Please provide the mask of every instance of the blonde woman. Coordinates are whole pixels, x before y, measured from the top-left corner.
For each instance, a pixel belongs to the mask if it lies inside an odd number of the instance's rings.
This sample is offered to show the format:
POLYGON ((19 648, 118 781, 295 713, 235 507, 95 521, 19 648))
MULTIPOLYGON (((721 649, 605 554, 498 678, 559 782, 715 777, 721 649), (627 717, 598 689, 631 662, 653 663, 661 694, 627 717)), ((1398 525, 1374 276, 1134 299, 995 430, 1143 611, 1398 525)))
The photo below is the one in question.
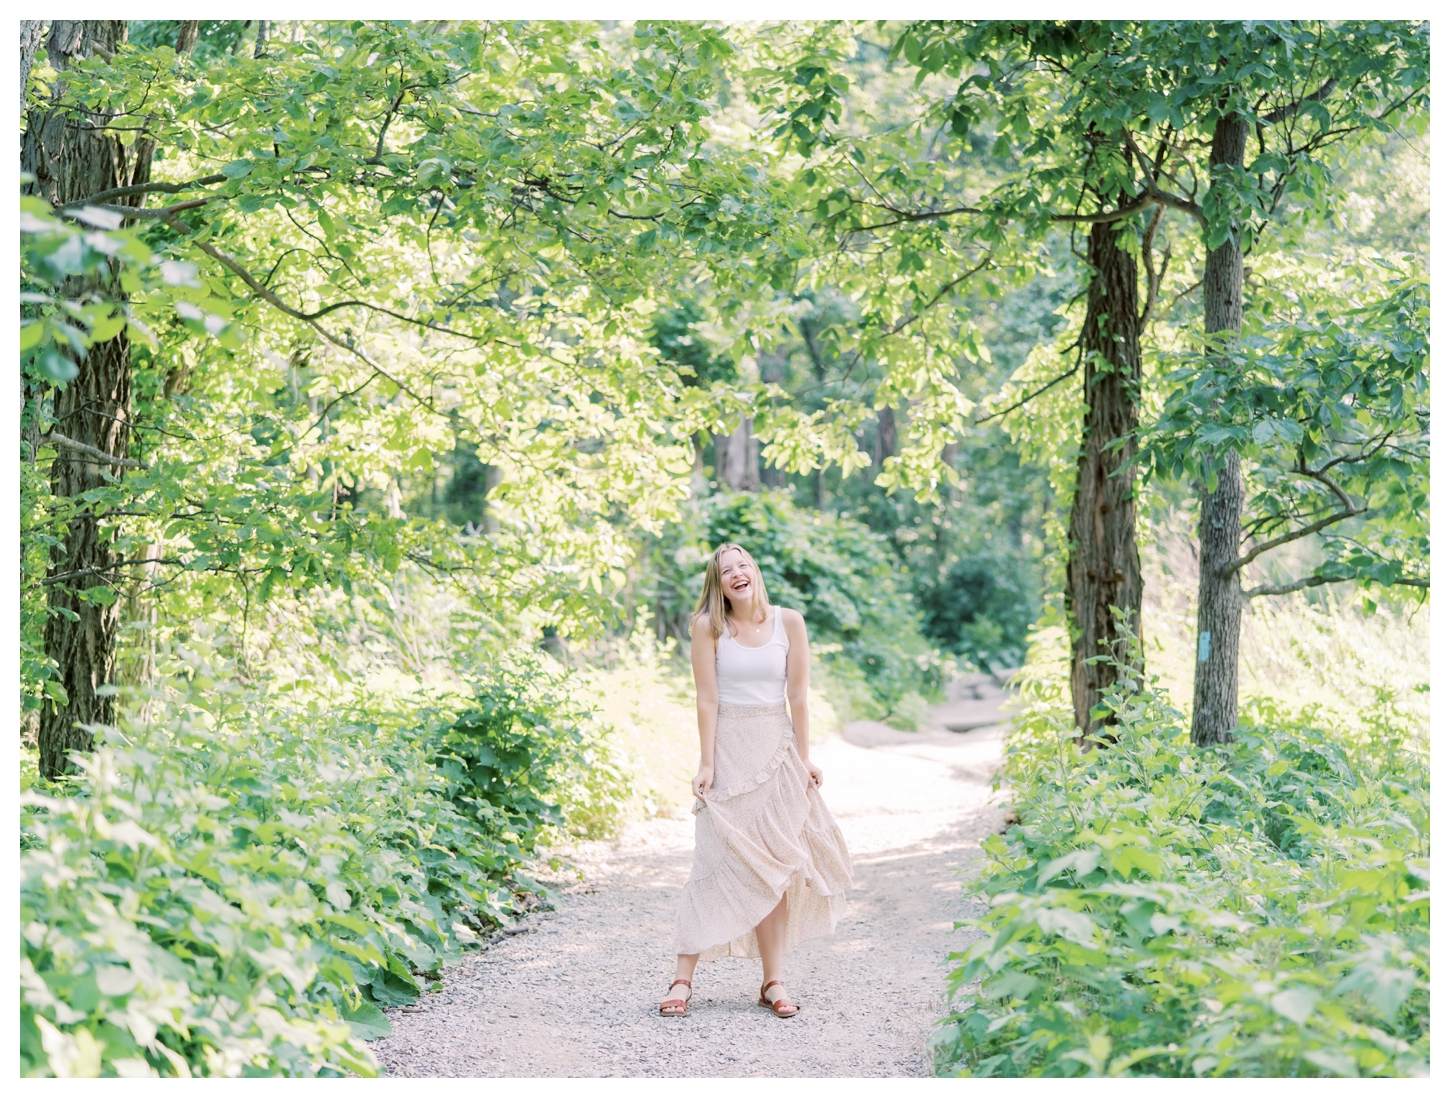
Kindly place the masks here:
POLYGON ((786 993, 783 978, 784 955, 802 940, 832 932, 851 884, 851 865, 844 839, 821 798, 822 771, 809 761, 808 710, 809 647, 804 618, 798 611, 771 607, 756 562, 739 544, 720 545, 709 562, 692 626, 692 662, 702 762, 693 782, 696 842, 692 871, 680 901, 675 924, 676 978, 659 1013, 679 1017, 687 1011, 696 964, 723 956, 760 957, 763 966, 759 1003, 779 1017, 795 1016, 800 1008, 786 993))

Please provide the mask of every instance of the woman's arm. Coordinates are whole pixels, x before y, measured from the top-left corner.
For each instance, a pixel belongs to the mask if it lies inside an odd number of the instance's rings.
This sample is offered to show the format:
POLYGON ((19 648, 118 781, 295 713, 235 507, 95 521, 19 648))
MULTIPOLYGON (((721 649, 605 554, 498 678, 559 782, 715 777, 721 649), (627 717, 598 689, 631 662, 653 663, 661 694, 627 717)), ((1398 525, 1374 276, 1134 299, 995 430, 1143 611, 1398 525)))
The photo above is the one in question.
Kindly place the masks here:
POLYGON ((698 798, 713 785, 713 760, 718 711, 718 684, 715 659, 717 639, 710 634, 708 617, 703 615, 696 620, 691 642, 691 662, 697 697, 697 719, 700 742, 700 768, 692 784, 692 790, 698 798))
POLYGON ((798 755, 807 766, 813 784, 819 787, 822 782, 821 771, 809 761, 809 724, 808 705, 810 653, 807 631, 803 616, 796 610, 784 609, 782 615, 789 645, 787 660, 786 688, 798 755))

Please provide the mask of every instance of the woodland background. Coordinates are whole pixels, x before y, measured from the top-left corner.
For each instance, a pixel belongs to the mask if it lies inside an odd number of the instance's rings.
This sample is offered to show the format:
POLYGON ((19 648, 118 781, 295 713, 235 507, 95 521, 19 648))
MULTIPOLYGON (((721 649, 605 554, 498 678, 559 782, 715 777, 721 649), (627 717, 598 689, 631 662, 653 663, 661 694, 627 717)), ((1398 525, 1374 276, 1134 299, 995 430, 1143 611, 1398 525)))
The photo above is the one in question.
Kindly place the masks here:
POLYGON ((943 1074, 1417 1074, 1428 1070, 1428 25, 1401 23, 725 24, 22 21, 21 436, 22 1069, 27 1075, 371 1074, 384 1014, 548 894, 532 875, 567 844, 682 805, 695 758, 686 629, 705 557, 727 538, 753 550, 774 601, 803 610, 813 638, 813 722, 823 735, 856 718, 915 728, 953 674, 1015 669, 1023 703, 1004 770, 1016 816, 967 888, 993 899, 983 937, 957 959, 937 1049, 943 1074))

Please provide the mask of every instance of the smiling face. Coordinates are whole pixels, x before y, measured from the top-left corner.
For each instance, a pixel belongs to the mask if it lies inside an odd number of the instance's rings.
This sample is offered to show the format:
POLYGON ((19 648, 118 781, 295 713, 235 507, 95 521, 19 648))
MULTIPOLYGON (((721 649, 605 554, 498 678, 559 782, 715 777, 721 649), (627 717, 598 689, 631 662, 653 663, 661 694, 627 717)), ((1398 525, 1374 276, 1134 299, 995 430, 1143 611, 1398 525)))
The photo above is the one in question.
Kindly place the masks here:
POLYGON ((757 582, 754 568, 739 549, 730 549, 720 556, 719 562, 722 586, 725 597, 730 600, 732 608, 736 613, 746 612, 752 605, 757 582))
POLYGON ((725 631, 727 617, 740 621, 766 622, 771 606, 759 568, 746 550, 732 542, 718 546, 712 554, 705 571, 700 598, 695 609, 695 619, 691 626, 692 634, 696 623, 707 622, 709 634, 716 639, 725 631))

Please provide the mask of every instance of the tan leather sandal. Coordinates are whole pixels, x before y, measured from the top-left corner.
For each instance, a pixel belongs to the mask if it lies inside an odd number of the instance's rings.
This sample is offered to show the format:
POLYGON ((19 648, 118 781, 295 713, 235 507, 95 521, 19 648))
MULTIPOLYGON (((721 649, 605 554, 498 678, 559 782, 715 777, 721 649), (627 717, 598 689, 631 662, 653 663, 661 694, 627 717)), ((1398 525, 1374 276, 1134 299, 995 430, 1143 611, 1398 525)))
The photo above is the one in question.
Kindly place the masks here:
MULTIPOLYGON (((687 1011, 689 998, 681 999, 667 999, 659 1004, 659 1013, 664 1016, 684 1016, 687 1011)), ((692 986, 690 980, 677 979, 670 986, 669 990, 673 991, 674 987, 683 984, 688 990, 692 986)))
POLYGON ((759 1005, 768 1007, 778 1017, 790 1017, 799 1013, 799 1006, 782 992, 773 1002, 767 998, 766 993, 770 987, 778 985, 784 987, 783 982, 779 980, 772 980, 763 985, 760 991, 759 1005))

